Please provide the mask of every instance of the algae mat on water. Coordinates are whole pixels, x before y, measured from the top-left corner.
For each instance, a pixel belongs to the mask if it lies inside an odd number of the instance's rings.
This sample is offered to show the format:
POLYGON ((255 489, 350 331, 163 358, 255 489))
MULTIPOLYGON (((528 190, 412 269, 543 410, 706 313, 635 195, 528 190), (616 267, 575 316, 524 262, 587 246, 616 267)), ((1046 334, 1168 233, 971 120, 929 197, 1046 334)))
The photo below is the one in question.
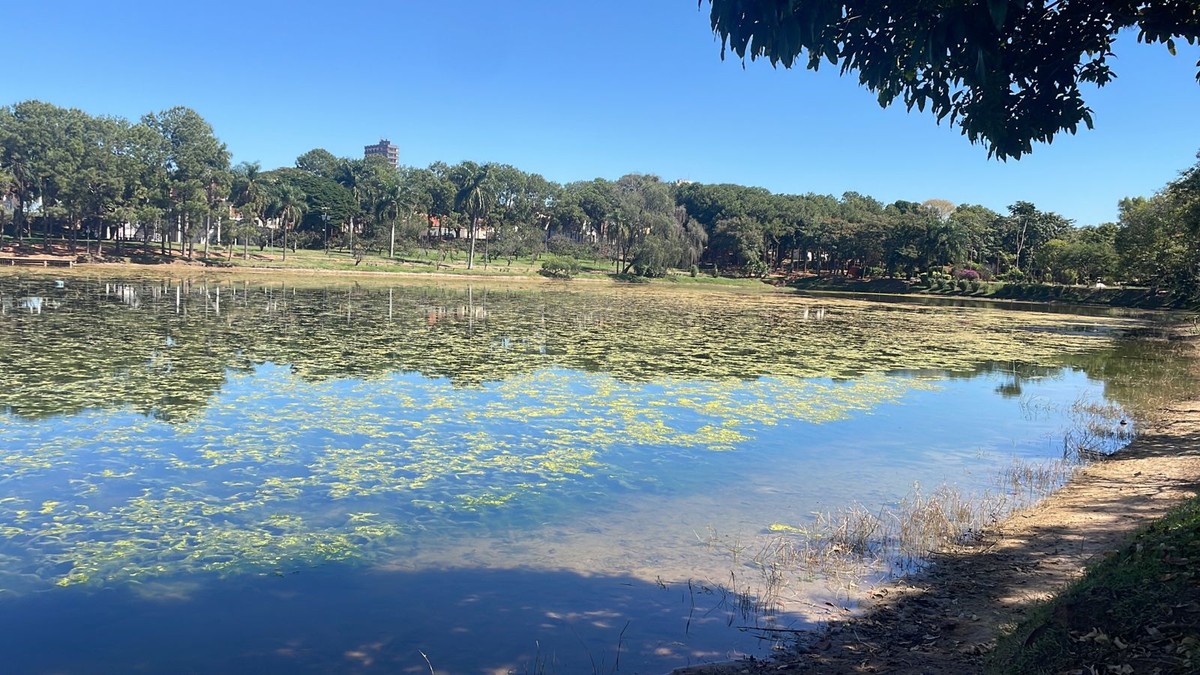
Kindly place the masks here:
POLYGON ((790 297, 646 292, 347 286, 320 288, 218 283, 72 280, 61 288, 49 280, 0 280, 0 397, 4 496, 0 501, 0 584, 10 588, 120 582, 164 575, 274 570, 311 562, 362 558, 395 540, 477 524, 485 515, 508 509, 553 510, 593 492, 657 490, 673 464, 695 460, 696 452, 750 452, 761 429, 779 424, 818 424, 851 416, 936 385, 936 378, 992 370, 1051 368, 1108 348, 1123 320, 806 300, 790 297), (652 456, 662 471, 647 473, 633 456, 652 456))

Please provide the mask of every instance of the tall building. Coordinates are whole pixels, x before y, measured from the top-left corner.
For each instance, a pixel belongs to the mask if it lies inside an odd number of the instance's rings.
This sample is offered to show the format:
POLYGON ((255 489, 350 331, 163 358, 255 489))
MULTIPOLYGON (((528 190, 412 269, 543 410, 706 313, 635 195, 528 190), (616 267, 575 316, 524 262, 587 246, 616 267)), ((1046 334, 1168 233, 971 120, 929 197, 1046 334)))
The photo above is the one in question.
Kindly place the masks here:
POLYGON ((386 139, 381 139, 378 144, 364 146, 364 158, 368 158, 372 156, 383 156, 394 167, 398 165, 398 147, 386 139))

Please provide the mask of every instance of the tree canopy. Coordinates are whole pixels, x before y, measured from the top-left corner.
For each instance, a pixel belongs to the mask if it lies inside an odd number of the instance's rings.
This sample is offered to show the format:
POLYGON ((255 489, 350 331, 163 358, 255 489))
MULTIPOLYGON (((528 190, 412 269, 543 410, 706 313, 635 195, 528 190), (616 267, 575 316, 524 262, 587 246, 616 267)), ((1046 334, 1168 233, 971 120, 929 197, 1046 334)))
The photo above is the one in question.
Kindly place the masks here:
POLYGON ((418 250, 445 258, 463 252, 474 267, 476 245, 483 248, 483 263, 547 253, 566 258, 609 259, 615 272, 658 277, 679 269, 716 275, 821 274, 861 277, 900 276, 929 281, 1057 281, 1065 283, 1130 280, 1192 299, 1200 293, 1200 162, 1153 196, 1122 201, 1120 222, 1080 229, 1064 217, 1018 199, 1002 214, 980 205, 957 205, 941 198, 884 203, 866 194, 775 194, 761 187, 667 181, 656 175, 633 174, 560 184, 508 164, 465 161, 452 165, 437 161, 426 168, 393 167, 381 158, 343 158, 318 148, 298 157, 294 166, 266 170, 254 161, 229 168, 229 152, 200 114, 179 106, 131 122, 33 101, 0 107, 0 239, 11 236, 21 247, 37 233, 48 250, 53 237, 103 253, 99 240, 135 242, 192 256, 194 244, 222 246, 228 258, 238 249, 248 259, 250 246, 348 250, 356 256, 378 250, 393 258, 418 250))
POLYGON ((727 49, 744 59, 763 58, 789 69, 798 62, 815 71, 826 60, 844 73, 853 71, 885 108, 899 97, 908 108, 928 109, 940 120, 948 117, 973 143, 980 142, 998 159, 1017 158, 1031 151, 1032 141, 1049 142, 1061 131, 1075 133, 1080 124, 1092 128, 1092 112, 1085 104, 1080 84, 1103 86, 1117 76, 1109 65, 1115 36, 1124 29, 1137 28, 1140 42, 1161 43, 1173 54, 1177 38, 1195 45, 1200 39, 1200 3, 1192 0, 992 0, 969 2, 959 0, 711 0, 711 25, 722 41, 722 57, 727 49))

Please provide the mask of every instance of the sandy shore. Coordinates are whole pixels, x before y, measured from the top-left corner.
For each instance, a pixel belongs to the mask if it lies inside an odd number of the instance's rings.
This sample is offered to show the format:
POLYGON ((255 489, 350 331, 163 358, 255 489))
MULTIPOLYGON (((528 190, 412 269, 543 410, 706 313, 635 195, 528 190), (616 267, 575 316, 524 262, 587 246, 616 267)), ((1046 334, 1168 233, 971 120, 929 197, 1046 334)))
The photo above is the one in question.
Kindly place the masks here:
POLYGON ((769 672, 958 674, 981 672, 984 657, 1003 630, 1020 622, 1028 609, 1082 574, 1088 562, 1116 550, 1135 529, 1146 525, 1182 501, 1200 493, 1200 398, 1166 408, 1153 426, 1117 455, 1084 467, 1069 484, 1034 507, 1011 515, 976 546, 938 557, 927 571, 874 589, 870 603, 857 618, 831 622, 825 631, 800 636, 796 648, 767 661, 751 661, 680 668, 671 675, 726 675, 769 672))

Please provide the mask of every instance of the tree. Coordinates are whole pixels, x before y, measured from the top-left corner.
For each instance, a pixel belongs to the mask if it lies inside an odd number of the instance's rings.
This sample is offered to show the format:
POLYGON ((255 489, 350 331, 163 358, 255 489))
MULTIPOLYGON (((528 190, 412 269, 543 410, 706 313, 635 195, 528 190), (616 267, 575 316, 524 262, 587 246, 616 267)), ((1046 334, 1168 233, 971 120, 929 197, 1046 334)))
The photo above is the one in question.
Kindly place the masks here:
POLYGON ((260 165, 256 162, 243 162, 234 168, 234 179, 232 183, 232 200, 240 214, 238 233, 243 237, 243 258, 248 259, 249 236, 254 231, 257 222, 261 220, 267 201, 266 191, 260 165))
POLYGON ((997 240, 998 224, 1001 216, 991 209, 978 205, 959 205, 950 215, 948 219, 965 236, 966 253, 967 259, 974 262, 984 263, 991 259, 997 265, 999 244, 997 240))
POLYGON ((616 206, 614 213, 615 237, 617 249, 614 259, 622 273, 633 272, 640 276, 657 277, 665 275, 670 265, 677 265, 687 252, 686 210, 677 212, 674 196, 669 186, 656 176, 636 174, 628 174, 616 182, 616 206))
POLYGON ((407 174, 407 180, 413 187, 414 209, 420 209, 427 217, 427 224, 431 229, 435 221, 440 223, 450 215, 454 205, 455 187, 447 175, 449 168, 441 163, 435 163, 428 168, 410 170, 407 174))
POLYGON ((921 203, 922 206, 935 212, 941 219, 945 220, 949 219, 957 207, 953 202, 943 199, 932 198, 928 199, 921 203))
POLYGON ((142 123, 158 132, 163 138, 166 150, 164 167, 169 183, 169 205, 174 214, 181 242, 186 237, 190 247, 194 228, 208 211, 208 200, 206 188, 214 182, 221 182, 223 173, 228 171, 230 156, 226 146, 215 137, 212 127, 196 112, 186 107, 178 106, 157 114, 145 115, 142 123))
MULTIPOLYGON (((386 173, 393 170, 383 157, 376 156, 364 159, 344 159, 340 161, 334 179, 352 193, 358 211, 351 215, 349 222, 349 247, 354 250, 354 239, 357 228, 356 220, 358 214, 373 214, 372 195, 378 191, 386 173)), ((361 236, 369 238, 374 235, 369 218, 362 218, 364 226, 361 236)))
POLYGON ((377 218, 390 224, 388 258, 395 258, 396 224, 400 214, 410 213, 414 201, 411 185, 406 184, 397 176, 392 180, 386 182, 376 196, 374 207, 375 213, 377 218))
POLYGON ((1125 199, 1120 202, 1120 219, 1115 239, 1115 246, 1123 265, 1131 276, 1190 298, 1200 297, 1200 160, 1152 198, 1125 199))
POLYGON ((1063 130, 1074 134, 1081 123, 1092 128, 1092 112, 1084 103, 1080 84, 1103 86, 1116 77, 1108 62, 1117 33, 1136 26, 1141 43, 1162 43, 1174 54, 1176 38, 1195 44, 1200 38, 1200 5, 1193 0, 994 0, 971 2, 959 0, 755 0, 711 0, 711 25, 722 41, 722 57, 727 49, 742 58, 763 58, 789 69, 799 62, 814 71, 826 60, 846 74, 852 70, 885 108, 899 97, 909 109, 929 110, 939 121, 948 117, 973 143, 980 142, 998 159, 1017 158, 1031 151, 1032 141, 1047 142, 1063 130))
POLYGON ((1070 229, 1059 238, 1048 241, 1042 248, 1035 263, 1056 282, 1069 284, 1093 282, 1112 277, 1117 273, 1118 261, 1114 243, 1117 230, 1115 224, 1109 223, 1100 226, 1070 229))
POLYGON ((493 165, 487 164, 482 165, 466 160, 450 170, 449 177, 456 187, 454 202, 455 209, 467 217, 469 242, 467 269, 473 269, 475 246, 478 228, 491 210, 494 197, 494 186, 489 179, 493 165))
POLYGON ((1031 202, 1019 201, 1008 207, 1009 215, 999 221, 1002 231, 1003 239, 1009 250, 1013 252, 1012 266, 1019 271, 1029 275, 1032 271, 1032 263, 1038 252, 1038 248, 1053 239, 1060 238, 1071 227, 1071 221, 1055 213, 1039 211, 1031 202))
POLYGON ((33 228, 28 219, 30 208, 40 199, 40 216, 44 237, 48 239, 52 214, 58 214, 60 188, 74 173, 83 151, 81 123, 86 116, 80 111, 64 109, 41 101, 26 101, 5 109, 0 116, 0 164, 12 179, 7 189, 15 198, 14 225, 19 242, 26 235, 33 236, 33 228))
POLYGON ((292 185, 282 184, 275 187, 276 214, 279 218, 283 232, 283 249, 282 260, 286 262, 288 243, 288 231, 296 226, 303 217, 304 199, 303 193, 292 185))
POLYGON ((321 148, 317 148, 301 154, 295 161, 296 168, 301 170, 324 178, 331 179, 336 177, 339 166, 340 160, 327 150, 321 148))

